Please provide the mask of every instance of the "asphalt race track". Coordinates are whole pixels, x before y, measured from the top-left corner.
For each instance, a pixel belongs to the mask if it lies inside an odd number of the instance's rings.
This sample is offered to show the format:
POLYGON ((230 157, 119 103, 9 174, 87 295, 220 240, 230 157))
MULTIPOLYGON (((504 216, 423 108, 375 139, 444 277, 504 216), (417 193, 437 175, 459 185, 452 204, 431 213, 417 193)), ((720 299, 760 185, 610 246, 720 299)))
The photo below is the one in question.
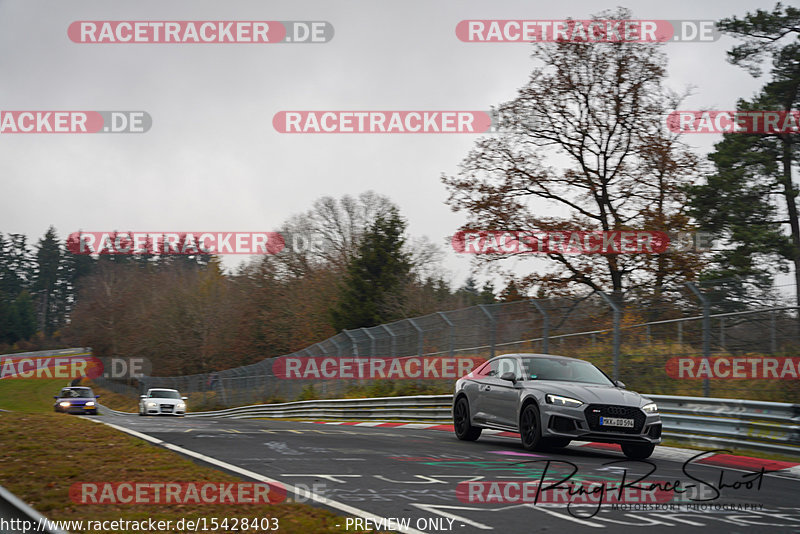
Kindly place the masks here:
MULTIPOLYGON (((650 460, 656 469, 643 480, 673 482, 681 480, 687 494, 665 493, 671 502, 659 502, 660 509, 615 509, 612 503, 564 504, 484 503, 458 499, 456 492, 457 484, 473 481, 538 481, 546 467, 548 475, 563 477, 577 467, 570 481, 618 483, 627 467, 626 482, 648 473, 653 467, 643 462, 608 463, 625 459, 621 453, 588 446, 571 446, 556 452, 528 453, 514 437, 483 436, 476 442, 459 442, 452 433, 429 429, 370 427, 282 421, 203 418, 141 417, 132 414, 91 417, 135 431, 310 492, 326 500, 368 512, 375 516, 409 521, 409 532, 480 532, 506 534, 537 532, 639 532, 765 533, 800 533, 800 479, 780 472, 760 475, 754 470, 689 463, 684 474, 685 457, 677 458, 666 448, 659 448, 650 460), (675 499, 709 499, 682 503, 675 499), (718 497, 713 488, 722 488, 718 497)), ((297 501, 308 501, 306 496, 289 495, 297 501)), ((331 508, 343 515, 342 506, 331 508)))

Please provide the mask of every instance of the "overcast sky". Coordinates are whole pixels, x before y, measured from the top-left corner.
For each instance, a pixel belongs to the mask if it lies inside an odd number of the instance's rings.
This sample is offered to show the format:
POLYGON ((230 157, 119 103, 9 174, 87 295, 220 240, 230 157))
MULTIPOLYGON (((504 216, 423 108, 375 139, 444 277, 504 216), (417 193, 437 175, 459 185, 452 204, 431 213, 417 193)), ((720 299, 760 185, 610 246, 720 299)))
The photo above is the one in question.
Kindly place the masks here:
MULTIPOLYGON (((589 1, 532 2, 528 0, 282 1, 78 1, 0 0, 0 110, 144 110, 153 117, 152 130, 140 135, 0 135, 0 233, 20 232, 37 241, 52 223, 62 238, 76 230, 214 230, 264 231, 277 229, 290 215, 307 210, 318 196, 357 194, 370 188, 395 200, 408 220, 410 235, 425 235, 440 244, 464 222, 464 215, 450 212, 439 176, 452 173, 478 137, 474 135, 285 135, 272 129, 272 116, 280 110, 485 110, 513 97, 533 67, 528 44, 466 43, 456 39, 455 25, 463 19, 581 19, 618 4, 589 1), (68 25, 75 20, 327 20, 336 30, 330 43, 311 45, 289 44, 75 44, 67 36, 68 25)), ((751 96, 764 82, 727 63, 725 53, 736 41, 724 36, 716 43, 674 43, 666 45, 670 88, 695 87, 684 109, 733 109, 738 98, 751 96)), ((774 6, 774 2, 726 0, 628 2, 636 19, 718 19, 774 6)), ((444 264, 459 284, 470 271, 469 258, 449 252, 444 264)), ((687 140, 705 154, 720 136, 698 135, 687 140)), ((225 260, 232 267, 241 256, 225 260)))

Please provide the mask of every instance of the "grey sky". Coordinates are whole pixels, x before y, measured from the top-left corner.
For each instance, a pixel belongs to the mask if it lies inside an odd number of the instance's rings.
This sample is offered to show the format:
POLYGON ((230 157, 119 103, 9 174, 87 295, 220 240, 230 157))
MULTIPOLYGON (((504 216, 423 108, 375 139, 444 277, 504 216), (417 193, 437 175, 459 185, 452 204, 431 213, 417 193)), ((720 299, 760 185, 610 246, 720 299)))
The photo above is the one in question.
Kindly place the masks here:
MULTIPOLYGON (((536 2, 503 0, 389 1, 78 1, 0 0, 0 110, 145 110, 153 117, 153 129, 142 135, 0 135, 1 194, 0 199, 0 232, 19 232, 36 241, 52 223, 62 238, 75 230, 272 230, 323 195, 357 194, 370 188, 393 199, 409 222, 409 232, 441 243, 465 220, 445 205, 446 192, 439 180, 440 173, 452 173, 478 137, 471 135, 287 135, 274 132, 271 121, 276 111, 310 109, 392 110, 483 110, 513 97, 530 72, 529 44, 463 43, 455 37, 455 25, 462 19, 544 19, 583 18, 616 5, 587 1, 536 2), (75 20, 149 20, 328 20, 335 28, 335 39, 324 45, 255 44, 76 44, 67 39, 67 27, 75 20)), ((763 83, 725 61, 725 52, 735 41, 724 36, 717 43, 674 43, 664 47, 669 57, 669 85, 674 89, 696 86, 685 108, 732 109, 738 98, 751 96, 763 83)), ((636 19, 714 19, 775 6, 773 1, 660 1, 629 2, 636 19)), ((460 283, 469 271, 469 258, 448 252, 445 265, 460 283)), ((700 135, 688 140, 705 153, 720 136, 700 135)), ((233 266, 240 257, 225 260, 233 266)))

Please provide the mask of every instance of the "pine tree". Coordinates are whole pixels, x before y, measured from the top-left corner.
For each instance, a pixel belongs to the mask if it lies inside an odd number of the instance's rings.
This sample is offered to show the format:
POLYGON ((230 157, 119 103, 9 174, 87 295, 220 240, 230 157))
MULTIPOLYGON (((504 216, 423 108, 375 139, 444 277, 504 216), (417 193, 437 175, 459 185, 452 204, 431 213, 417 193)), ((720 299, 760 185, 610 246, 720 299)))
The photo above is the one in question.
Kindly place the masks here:
POLYGON ((386 214, 379 215, 366 232, 355 256, 348 265, 344 282, 341 288, 341 299, 331 312, 332 325, 338 330, 373 326, 396 319, 391 315, 390 308, 399 309, 396 301, 402 298, 401 290, 408 278, 411 270, 411 262, 407 253, 403 252, 405 223, 396 208, 391 207, 386 214))
POLYGON ((58 298, 58 291, 61 272, 62 252, 57 236, 55 228, 51 225, 45 234, 39 242, 36 257, 36 269, 34 277, 33 288, 37 296, 39 329, 46 336, 51 335, 61 324, 61 305, 58 298))

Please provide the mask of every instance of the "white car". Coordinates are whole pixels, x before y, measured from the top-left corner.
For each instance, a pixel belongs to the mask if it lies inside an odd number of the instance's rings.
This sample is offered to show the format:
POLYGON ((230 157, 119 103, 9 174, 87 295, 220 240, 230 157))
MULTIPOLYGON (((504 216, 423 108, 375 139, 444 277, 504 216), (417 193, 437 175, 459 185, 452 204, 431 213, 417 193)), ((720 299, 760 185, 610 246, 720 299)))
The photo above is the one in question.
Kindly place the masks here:
POLYGON ((171 415, 184 416, 186 412, 186 403, 187 397, 182 397, 178 391, 173 389, 167 389, 156 388, 148 390, 146 394, 140 396, 139 407, 139 416, 152 415, 171 415))

